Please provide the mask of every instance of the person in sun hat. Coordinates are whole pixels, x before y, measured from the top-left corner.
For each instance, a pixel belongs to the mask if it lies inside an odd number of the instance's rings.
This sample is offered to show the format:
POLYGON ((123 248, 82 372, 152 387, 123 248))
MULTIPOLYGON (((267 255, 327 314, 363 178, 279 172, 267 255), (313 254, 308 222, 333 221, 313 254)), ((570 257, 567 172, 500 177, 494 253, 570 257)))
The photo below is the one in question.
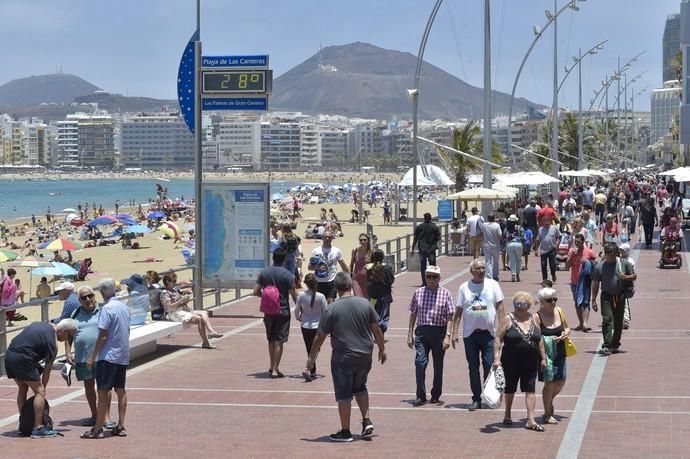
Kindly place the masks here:
POLYGON ((415 350, 416 388, 416 399, 413 403, 414 406, 420 406, 426 403, 425 372, 429 362, 429 351, 432 355, 434 372, 430 403, 435 404, 440 403, 443 378, 443 363, 445 352, 450 345, 450 341, 454 308, 453 300, 451 292, 440 285, 441 271, 438 266, 428 265, 425 271, 426 285, 417 289, 413 295, 409 308, 410 314, 407 342, 408 347, 415 350))
POLYGON ((59 284, 55 291, 60 300, 64 301, 63 308, 60 316, 52 321, 53 323, 57 323, 62 319, 71 317, 72 313, 81 305, 76 291, 75 286, 72 282, 64 282, 59 284))

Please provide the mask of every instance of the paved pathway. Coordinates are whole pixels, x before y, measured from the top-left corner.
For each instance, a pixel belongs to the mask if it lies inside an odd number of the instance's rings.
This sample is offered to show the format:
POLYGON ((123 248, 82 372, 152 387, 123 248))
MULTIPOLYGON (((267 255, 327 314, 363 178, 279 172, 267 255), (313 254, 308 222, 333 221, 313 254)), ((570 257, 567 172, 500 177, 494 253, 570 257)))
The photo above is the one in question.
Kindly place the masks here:
MULTIPOLYGON (((514 427, 501 426, 502 410, 466 411, 470 399, 467 369, 462 348, 446 353, 443 405, 412 408, 414 396, 414 353, 405 345, 409 297, 420 280, 418 272, 397 277, 387 347, 389 361, 384 365, 375 364, 370 376, 371 416, 376 426, 374 440, 333 445, 327 435, 339 429, 328 365, 330 348, 327 342, 317 364, 323 377, 307 384, 300 376, 306 356, 298 326, 294 322, 281 367, 287 378, 273 381, 267 377, 266 344, 256 299, 251 299, 217 310, 213 320, 217 329, 225 333, 216 351, 200 350, 198 337, 191 329, 164 340, 158 353, 134 364, 128 375, 129 408, 126 424, 130 437, 87 441, 77 438, 84 429, 77 423, 89 413, 83 395, 76 386, 67 389, 56 371, 47 390, 57 428, 65 436, 41 441, 15 437, 15 387, 11 381, 0 379, 0 432, 3 457, 244 457, 272 455, 314 457, 520 457, 681 457, 690 453, 690 386, 683 381, 690 367, 690 358, 683 350, 690 342, 688 327, 690 320, 687 256, 682 270, 658 270, 658 250, 641 250, 638 259, 638 279, 631 329, 623 333, 623 353, 605 358, 596 354, 601 334, 572 332, 580 352, 568 361, 568 379, 563 393, 555 402, 561 423, 540 433, 526 431, 523 397, 517 397, 514 407, 514 427)), ((443 257, 439 261, 447 287, 455 294, 459 285, 469 278, 469 257, 443 257)), ((541 279, 536 256, 530 258, 530 269, 522 275, 522 283, 501 282, 507 298, 519 289, 535 292, 541 279)), ((568 274, 561 272, 557 287, 571 323, 576 321, 569 297, 568 274)), ((358 431, 359 413, 353 414, 353 431, 358 431)), ((591 324, 598 330, 599 318, 595 314, 591 324)), ((536 404, 541 414, 541 398, 536 404)))

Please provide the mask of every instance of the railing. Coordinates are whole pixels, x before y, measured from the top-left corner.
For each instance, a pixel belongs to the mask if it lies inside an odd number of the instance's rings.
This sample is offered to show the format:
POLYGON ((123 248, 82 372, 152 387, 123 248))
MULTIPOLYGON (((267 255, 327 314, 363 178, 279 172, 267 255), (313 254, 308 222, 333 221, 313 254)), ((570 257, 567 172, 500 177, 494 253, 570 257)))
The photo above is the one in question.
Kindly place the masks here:
MULTIPOLYGON (((204 303, 204 309, 211 310, 215 309, 251 295, 251 291, 238 288, 228 289, 206 289, 203 291, 204 303)), ((45 322, 50 322, 50 306, 52 302, 60 301, 58 296, 56 295, 51 297, 34 299, 27 302, 15 305, 15 310, 18 310, 31 307, 40 307, 40 321, 45 322)), ((14 328, 10 331, 8 331, 5 318, 3 316, 0 320, 0 376, 5 375, 4 361, 8 343, 8 334, 19 332, 28 326, 28 324, 14 328)), ((120 298, 121 300, 126 301, 144 295, 148 295, 150 292, 136 292, 120 298)), ((193 266, 184 266, 184 267, 169 269, 164 272, 178 272, 193 271, 193 266)))
MULTIPOLYGON (((413 238, 412 233, 378 243, 375 245, 384 251, 387 257, 385 262, 392 266, 395 274, 407 271, 407 261, 409 257, 413 238)), ((248 296, 252 295, 252 291, 248 290, 243 291, 239 288, 229 289, 204 289, 204 309, 212 310, 231 303, 248 296)), ((40 320, 44 322, 50 321, 50 314, 49 310, 51 302, 60 301, 57 295, 46 298, 35 299, 15 306, 16 310, 32 307, 40 307, 40 320)), ((13 333, 23 330, 29 324, 14 328, 8 332, 4 316, 0 321, 0 376, 5 374, 4 360, 8 342, 8 333, 13 333)), ((439 255, 447 255, 449 250, 449 233, 450 227, 449 223, 438 224, 442 237, 438 249, 439 255)), ((176 272, 193 271, 192 265, 168 270, 164 272, 176 272)), ((150 292, 137 292, 121 298, 125 300, 148 294, 150 292)))
MULTIPOLYGON (((386 254, 386 263, 392 266, 395 275, 408 270, 407 261, 410 254, 413 238, 413 234, 408 234, 390 240, 386 240, 381 242, 377 242, 376 246, 386 254)), ((448 255, 450 244, 449 235, 450 227, 450 223, 439 223, 438 225, 441 232, 441 239, 438 245, 438 255, 448 255)))

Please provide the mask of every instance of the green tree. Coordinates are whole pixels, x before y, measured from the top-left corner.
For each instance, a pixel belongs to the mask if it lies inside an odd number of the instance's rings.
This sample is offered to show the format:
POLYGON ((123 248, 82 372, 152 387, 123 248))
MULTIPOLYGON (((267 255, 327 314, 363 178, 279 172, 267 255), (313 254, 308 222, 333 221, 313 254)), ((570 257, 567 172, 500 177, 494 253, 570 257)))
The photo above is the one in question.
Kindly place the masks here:
MULTIPOLYGON (((451 152, 444 149, 438 148, 437 152, 442 162, 447 170, 452 171, 455 177, 455 191, 462 191, 466 188, 470 173, 477 171, 482 169, 482 163, 459 153, 451 152)), ((475 120, 470 120, 467 124, 460 128, 455 128, 452 133, 451 147, 481 159, 483 152, 483 139, 479 136, 480 132, 480 128, 479 123, 475 120)), ((492 141, 492 162, 500 164, 504 161, 500 146, 494 141, 492 141)))

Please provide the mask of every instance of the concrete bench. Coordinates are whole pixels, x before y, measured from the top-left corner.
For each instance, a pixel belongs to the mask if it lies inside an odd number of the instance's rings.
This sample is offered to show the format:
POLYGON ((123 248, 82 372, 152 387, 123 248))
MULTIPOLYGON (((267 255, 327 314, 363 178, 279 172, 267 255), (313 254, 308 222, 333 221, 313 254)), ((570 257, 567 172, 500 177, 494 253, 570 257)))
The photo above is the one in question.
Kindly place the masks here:
POLYGON ((130 326, 130 335, 129 339, 130 349, 130 359, 135 359, 154 352, 157 350, 157 340, 181 331, 185 328, 185 324, 179 322, 165 321, 154 321, 141 325, 130 326))

